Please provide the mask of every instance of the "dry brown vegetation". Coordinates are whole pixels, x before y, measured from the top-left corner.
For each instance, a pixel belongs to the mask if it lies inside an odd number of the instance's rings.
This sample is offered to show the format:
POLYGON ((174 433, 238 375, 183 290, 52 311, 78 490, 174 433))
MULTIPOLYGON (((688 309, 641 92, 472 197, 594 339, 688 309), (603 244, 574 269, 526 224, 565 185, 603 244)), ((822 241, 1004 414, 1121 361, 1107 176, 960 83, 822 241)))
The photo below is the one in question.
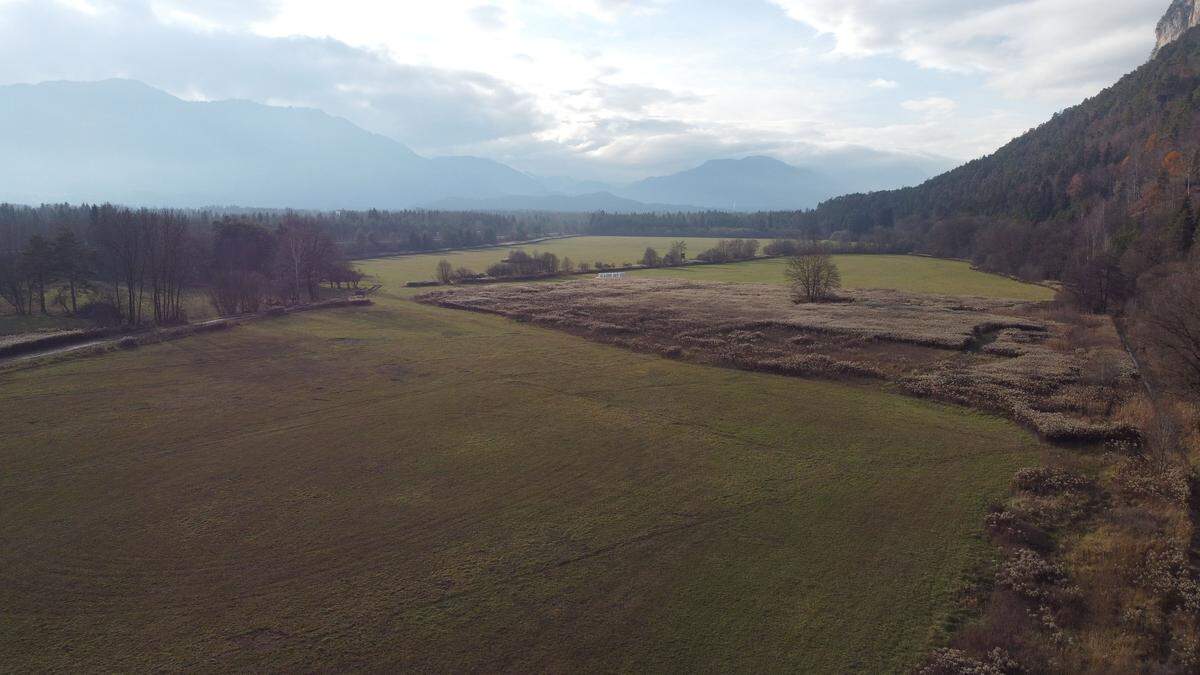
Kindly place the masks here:
POLYGON ((1193 453, 1200 445, 1200 417, 1193 405, 1171 413, 1191 432, 1164 436, 1155 423, 1154 407, 1145 397, 1134 398, 1118 415, 1147 430, 1140 444, 1114 443, 1103 454, 1062 452, 1050 458, 1047 466, 1021 470, 1014 479, 1012 496, 1003 504, 994 506, 984 521, 987 532, 1003 553, 996 567, 983 575, 963 603, 975 615, 954 634, 949 647, 933 652, 919 671, 923 674, 1059 672, 1098 673, 1136 672, 1191 673, 1200 668, 1200 588, 1193 572, 1194 527, 1190 511, 1191 471, 1177 450, 1193 453))
POLYGON ((876 378, 897 383, 907 393, 999 412, 1031 427, 1049 439, 1064 441, 1096 441, 1137 437, 1135 427, 1112 419, 1113 412, 1128 400, 1136 370, 1107 319, 1057 311, 1045 306, 1005 300, 910 294, 878 290, 846 292, 838 303, 794 304, 784 287, 761 285, 630 279, 465 288, 424 294, 418 300, 446 307, 493 313, 570 332, 595 340, 698 362, 799 376, 876 378))

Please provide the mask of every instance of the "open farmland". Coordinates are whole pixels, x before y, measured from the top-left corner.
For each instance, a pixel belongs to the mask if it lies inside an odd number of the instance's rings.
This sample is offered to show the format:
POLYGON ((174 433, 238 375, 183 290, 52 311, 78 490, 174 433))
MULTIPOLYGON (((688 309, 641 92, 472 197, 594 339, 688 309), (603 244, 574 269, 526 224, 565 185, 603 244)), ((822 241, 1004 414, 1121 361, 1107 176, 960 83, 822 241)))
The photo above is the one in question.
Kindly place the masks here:
MULTIPOLYGON (((966 262, 906 255, 836 255, 835 259, 842 274, 844 287, 855 289, 878 288, 920 293, 938 293, 1026 300, 1049 300, 1054 292, 1048 288, 974 270, 966 262)), ((573 262, 637 263, 648 246, 662 253, 677 239, 666 237, 609 237, 587 236, 547 241, 536 245, 401 256, 362 261, 359 267, 385 282, 389 287, 398 288, 408 282, 434 279, 437 262, 446 259, 456 268, 465 267, 480 272, 518 248, 531 252, 535 250, 571 258, 573 262)), ((631 274, 656 278, 669 277, 693 280, 784 284, 784 259, 771 259, 718 265, 704 265, 636 271, 631 274)), ((716 244, 717 238, 682 238, 688 245, 688 255, 692 257, 716 244)), ((772 240, 759 239, 764 245, 772 240)))
POLYGON ((384 295, 373 308, 296 316, 126 352, 0 375, 0 649, 9 670, 432 669, 443 671, 694 670, 904 671, 917 661, 951 610, 958 581, 989 549, 978 534, 985 506, 1005 493, 1014 469, 1037 462, 1043 447, 1030 434, 999 418, 864 387, 713 368, 640 354, 488 315, 447 310, 384 295))
MULTIPOLYGON (((686 241, 688 257, 692 257, 716 244, 719 239, 688 237, 600 236, 582 236, 550 240, 535 244, 398 256, 365 261, 359 266, 387 281, 390 286, 401 286, 408 281, 434 280, 438 261, 446 259, 456 268, 464 267, 483 273, 489 265, 502 261, 513 249, 553 253, 561 259, 569 258, 576 263, 587 262, 594 265, 597 261, 612 265, 635 264, 640 261, 646 248, 651 247, 664 254, 674 241, 686 241)), ((765 245, 771 239, 761 239, 765 245)))
MULTIPOLYGON (((835 260, 842 277, 843 287, 850 289, 890 289, 908 292, 1002 298, 1033 301, 1050 300, 1055 292, 1048 287, 1020 282, 1006 277, 973 270, 968 262, 907 255, 836 255, 835 260)), ((770 259, 711 266, 700 266, 636 271, 633 275, 651 278, 673 278, 690 280, 772 284, 785 284, 785 259, 770 259)))

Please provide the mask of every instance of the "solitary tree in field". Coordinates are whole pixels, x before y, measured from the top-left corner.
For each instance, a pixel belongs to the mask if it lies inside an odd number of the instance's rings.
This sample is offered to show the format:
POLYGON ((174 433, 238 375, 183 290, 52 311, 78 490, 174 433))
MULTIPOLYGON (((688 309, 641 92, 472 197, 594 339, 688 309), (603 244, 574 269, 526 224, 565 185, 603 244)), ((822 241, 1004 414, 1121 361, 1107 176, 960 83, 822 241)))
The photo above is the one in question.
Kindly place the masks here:
POLYGON ((798 303, 805 302, 820 302, 829 300, 841 285, 840 273, 830 254, 820 252, 809 252, 788 259, 785 274, 791 283, 794 301, 798 303))
POLYGON ((654 248, 647 247, 642 257, 641 264, 647 267, 657 267, 661 262, 660 256, 654 248))
POLYGON ((439 282, 443 284, 450 284, 453 279, 453 268, 451 264, 448 260, 443 259, 437 264, 436 273, 436 277, 439 282))

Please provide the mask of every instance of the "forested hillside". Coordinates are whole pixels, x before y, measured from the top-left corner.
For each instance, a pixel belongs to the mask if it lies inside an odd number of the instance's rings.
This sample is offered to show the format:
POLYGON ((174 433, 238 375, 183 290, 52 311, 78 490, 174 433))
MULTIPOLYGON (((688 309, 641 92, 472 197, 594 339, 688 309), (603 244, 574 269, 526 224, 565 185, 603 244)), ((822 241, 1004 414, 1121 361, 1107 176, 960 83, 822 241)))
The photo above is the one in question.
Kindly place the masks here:
MULTIPOLYGON (((822 204, 811 216, 825 232, 843 231, 855 237, 906 238, 917 248, 940 255, 970 257, 989 268, 1036 277, 1061 278, 1079 263, 1080 249, 1100 247, 1118 257, 1160 257, 1175 242, 1163 241, 1185 233, 1167 231, 1194 194, 1200 169, 1200 30, 1193 30, 1162 50, 1153 60, 1092 99, 1063 112, 995 152, 913 188, 840 197, 822 204)), ((1143 266, 1146 261, 1126 260, 1126 266, 1143 266)))

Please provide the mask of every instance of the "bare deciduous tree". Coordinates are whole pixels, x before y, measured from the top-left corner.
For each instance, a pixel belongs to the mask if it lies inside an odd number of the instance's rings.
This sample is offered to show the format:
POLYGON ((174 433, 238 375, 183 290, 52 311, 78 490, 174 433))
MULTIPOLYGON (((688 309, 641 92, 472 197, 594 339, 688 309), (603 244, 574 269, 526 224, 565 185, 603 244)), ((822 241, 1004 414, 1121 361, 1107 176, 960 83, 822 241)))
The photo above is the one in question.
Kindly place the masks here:
POLYGON ((309 301, 319 300, 320 284, 330 266, 337 262, 337 248, 326 232, 315 221, 290 215, 285 221, 278 233, 281 270, 281 278, 287 280, 287 291, 292 303, 300 302, 303 290, 309 301))
POLYGON ((451 284, 454 278, 454 271, 451 263, 447 260, 443 259, 438 262, 436 272, 436 279, 442 284, 447 285, 451 284))
POLYGON ((1187 270, 1177 274, 1170 274, 1147 286, 1142 295, 1142 319, 1149 328, 1147 339, 1151 347, 1159 351, 1163 362, 1171 364, 1171 375, 1193 392, 1200 391, 1200 263, 1193 261, 1187 270))
POLYGON ((798 303, 805 302, 819 302, 831 300, 834 293, 841 285, 840 273, 830 254, 814 251, 793 257, 788 260, 785 274, 791 283, 794 301, 798 303))

